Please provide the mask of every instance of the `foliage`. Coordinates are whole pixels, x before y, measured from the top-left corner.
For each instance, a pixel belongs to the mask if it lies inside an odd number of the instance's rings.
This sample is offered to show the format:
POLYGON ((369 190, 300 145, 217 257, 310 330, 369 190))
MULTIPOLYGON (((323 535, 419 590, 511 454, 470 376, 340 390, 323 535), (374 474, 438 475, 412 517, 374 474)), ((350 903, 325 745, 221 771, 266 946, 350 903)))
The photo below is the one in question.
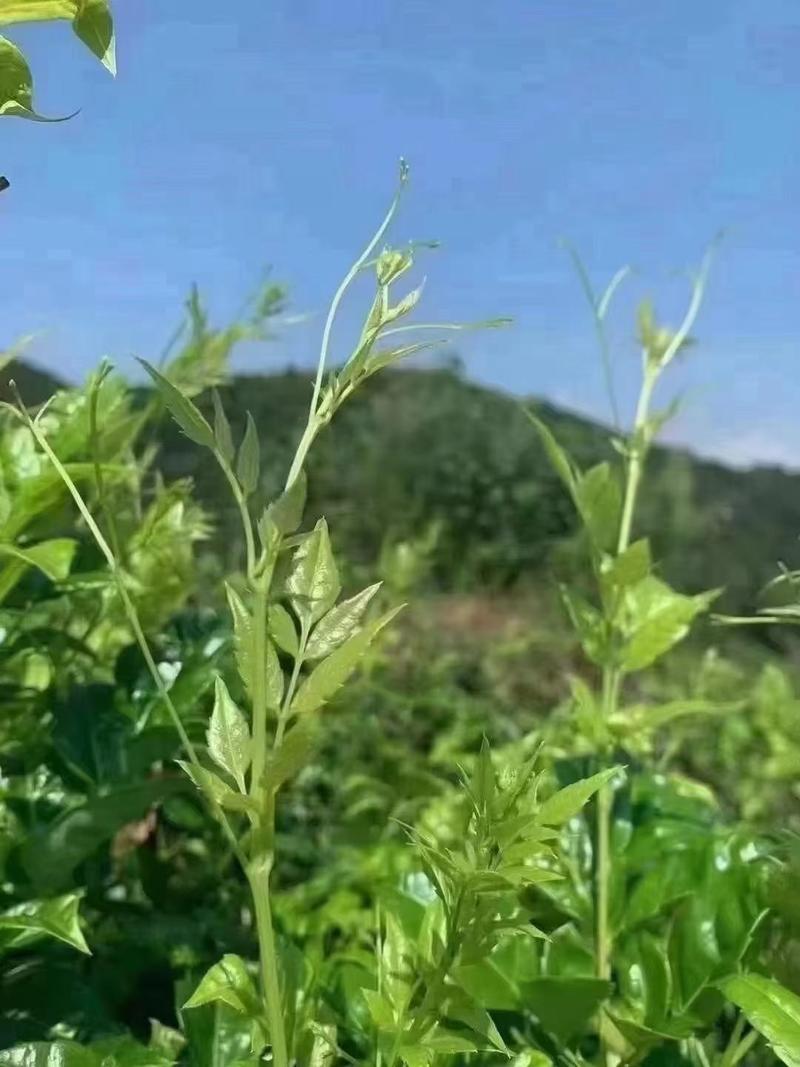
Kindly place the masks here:
MULTIPOLYGON (((356 463, 374 421, 421 381, 441 387, 430 403, 437 419, 466 392, 452 375, 392 376, 386 369, 419 347, 396 342, 421 294, 394 295, 417 250, 381 247, 401 194, 336 293, 323 332, 317 375, 300 410, 299 375, 270 403, 292 402, 266 446, 266 409, 237 410, 225 385, 230 353, 241 340, 264 340, 285 296, 270 284, 241 321, 213 329, 196 292, 189 297, 185 326, 159 363, 143 363, 153 388, 133 391, 107 367, 34 409, 18 389, 0 421, 0 661, 4 703, 0 739, 0 1064, 139 1067, 364 1063, 432 1067, 440 1063, 712 1067, 800 1062, 800 952, 796 681, 788 664, 732 629, 728 644, 699 658, 690 636, 718 598, 717 588, 681 590, 641 526, 660 512, 646 503, 649 465, 663 417, 651 408, 657 384, 687 341, 700 305, 706 266, 695 281, 683 325, 668 331, 645 303, 639 317, 643 381, 633 429, 602 448, 584 423, 547 419, 542 407, 515 415, 516 450, 486 452, 484 473, 459 457, 494 399, 468 389, 477 410, 418 440, 433 473, 422 500, 451 502, 402 515, 404 497, 379 465, 360 483, 356 463), (176 473, 191 448, 201 474, 214 465, 232 503, 220 521, 229 552, 202 569, 215 518, 176 473), (336 365, 329 355, 334 322, 351 281, 369 271, 376 291, 349 357, 336 365), (534 566, 546 549, 559 581, 557 599, 532 584, 515 594, 480 591, 487 576, 534 566), (531 447, 553 468, 534 494, 518 484, 531 447), (510 492, 493 493, 493 464, 505 463, 510 492), (165 415, 189 443, 173 449, 165 415), (360 401, 368 382, 377 406, 360 401)), ((609 373, 603 328, 620 275, 599 300, 583 275, 609 373)), ((770 624, 793 615, 770 607, 770 624)))
MULTIPOLYGON (((112 75, 116 73, 116 59, 113 23, 109 0, 1 0, 0 5, 0 25, 57 20, 69 20, 75 34, 96 56, 112 75)), ((42 121, 50 121, 35 110, 33 99, 33 77, 29 66, 21 50, 6 37, 0 36, 0 116, 7 115, 42 121)))

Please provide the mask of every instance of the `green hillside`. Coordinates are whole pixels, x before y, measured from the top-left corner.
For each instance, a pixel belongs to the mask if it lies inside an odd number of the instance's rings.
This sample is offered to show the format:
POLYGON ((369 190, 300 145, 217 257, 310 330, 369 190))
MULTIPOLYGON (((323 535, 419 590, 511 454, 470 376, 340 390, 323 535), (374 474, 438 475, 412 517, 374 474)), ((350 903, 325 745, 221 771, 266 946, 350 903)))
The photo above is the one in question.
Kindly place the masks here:
MULTIPOLYGON (((435 557, 435 574, 444 588, 508 587, 537 574, 545 562, 569 568, 571 555, 565 541, 575 532, 574 512, 547 462, 519 399, 468 382, 455 369, 398 371, 381 376, 349 405, 319 442, 310 467, 311 506, 315 513, 324 513, 350 556, 366 564, 375 559, 385 538, 407 538, 431 522, 441 524, 435 557)), ((776 561, 797 563, 800 526, 800 476, 765 467, 743 472, 698 459, 682 451, 656 448, 652 457, 652 474, 642 501, 642 520, 666 576, 681 587, 694 590, 724 585, 727 608, 751 608, 760 589, 774 574, 776 561)), ((264 377, 238 377, 221 391, 226 410, 239 414, 234 434, 243 433, 243 412, 250 410, 268 445, 262 458, 264 495, 271 495, 300 429, 311 390, 306 374, 290 372, 264 377)), ((234 543, 226 534, 226 517, 235 523, 218 471, 197 448, 185 440, 173 422, 165 421, 161 431, 159 464, 168 477, 192 476, 201 498, 220 519, 219 545, 234 543)), ((606 429, 539 401, 531 401, 582 465, 589 465, 608 452, 606 429)))

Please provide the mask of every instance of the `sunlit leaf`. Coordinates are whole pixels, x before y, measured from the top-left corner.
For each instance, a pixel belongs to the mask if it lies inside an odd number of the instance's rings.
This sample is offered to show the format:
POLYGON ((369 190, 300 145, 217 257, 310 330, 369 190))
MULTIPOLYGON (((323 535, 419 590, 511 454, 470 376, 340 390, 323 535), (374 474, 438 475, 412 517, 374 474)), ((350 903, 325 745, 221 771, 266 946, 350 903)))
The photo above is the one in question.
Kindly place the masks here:
POLYGON ((231 697, 227 687, 221 677, 217 677, 215 688, 215 701, 207 735, 209 753, 216 763, 231 775, 237 783, 242 793, 245 793, 245 775, 250 764, 252 754, 250 732, 246 719, 231 697))

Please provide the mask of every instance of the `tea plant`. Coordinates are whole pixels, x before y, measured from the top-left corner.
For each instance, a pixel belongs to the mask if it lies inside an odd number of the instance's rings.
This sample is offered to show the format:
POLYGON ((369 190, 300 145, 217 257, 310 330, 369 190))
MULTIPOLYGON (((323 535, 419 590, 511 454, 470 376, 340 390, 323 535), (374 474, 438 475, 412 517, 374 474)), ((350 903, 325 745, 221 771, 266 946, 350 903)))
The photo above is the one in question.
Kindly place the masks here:
MULTIPOLYGON (((413 249, 375 252, 396 211, 399 192, 381 226, 338 290, 327 319, 307 423, 290 466, 283 493, 255 521, 252 510, 259 479, 259 437, 252 418, 237 449, 223 407, 216 399, 213 427, 179 385, 179 362, 170 376, 145 363, 163 402, 190 439, 211 451, 229 485, 241 517, 244 549, 244 579, 228 586, 239 677, 235 687, 217 676, 213 709, 202 749, 191 739, 149 645, 132 589, 130 570, 120 552, 116 520, 96 467, 102 519, 97 520, 47 432, 48 407, 34 417, 20 406, 27 427, 72 496, 113 577, 127 622, 185 750, 184 769, 208 802, 250 886, 260 957, 260 994, 240 958, 228 955, 210 971, 184 1007, 190 1041, 194 1009, 219 1002, 239 1011, 241 1028, 256 1055, 266 1041, 277 1064, 296 1058, 311 1033, 324 1040, 311 1024, 296 1031, 292 1006, 301 993, 286 962, 281 970, 272 917, 271 877, 275 859, 275 810, 279 791, 306 763, 314 741, 320 709, 344 682, 397 609, 363 620, 377 586, 339 603, 340 581, 324 519, 309 532, 299 534, 305 495, 304 461, 313 441, 351 394, 379 369, 432 344, 425 342, 378 349, 379 340, 415 327, 392 325, 413 310, 421 292, 418 288, 393 305, 390 288, 413 264, 413 249), (377 292, 353 354, 337 372, 324 376, 334 317, 349 284, 367 265, 376 270, 377 292), (239 707, 243 699, 250 707, 249 717, 239 707)), ((516 810, 525 783, 497 799, 496 830, 483 826, 490 797, 486 753, 480 795, 474 799, 476 844, 467 853, 467 867, 439 855, 437 884, 448 921, 442 948, 431 956, 432 975, 414 986, 395 1021, 391 1058, 413 1062, 422 1038, 434 1048, 440 999, 454 996, 446 981, 461 955, 490 950, 492 939, 508 925, 492 919, 495 893, 513 891, 518 882, 543 877, 520 856, 517 865, 502 859, 504 846, 521 848, 538 820, 535 808, 516 810)), ((91 390, 92 405, 102 393, 107 375, 102 371, 91 390)), ((432 844, 418 842, 429 864, 435 858, 432 844)), ((441 1034, 441 1051, 447 1050, 446 1031, 441 1034)))
MULTIPOLYGON (((601 1061, 630 1063, 646 1059, 653 1050, 672 1040, 692 1062, 730 1064, 744 1059, 758 1038, 740 1017, 720 1048, 713 1025, 726 1016, 724 998, 742 1008, 784 1061, 795 1064, 798 1051, 797 998, 770 978, 770 937, 792 937, 767 887, 788 870, 776 840, 743 827, 718 825, 711 795, 687 780, 650 771, 640 764, 625 787, 609 782, 599 793, 592 835, 586 825, 584 843, 574 842, 574 883, 547 887, 546 911, 559 933, 544 964, 555 976, 577 950, 598 979, 612 983, 595 1020, 601 1061)), ((570 495, 583 525, 583 543, 595 581, 595 599, 564 588, 564 603, 587 658, 599 673, 599 694, 576 678, 566 731, 578 732, 578 744, 561 735, 565 750, 605 762, 647 758, 654 733, 687 716, 724 714, 736 710, 695 697, 658 706, 622 703, 632 679, 686 637, 694 620, 708 610, 718 591, 687 596, 676 592, 655 574, 647 539, 633 539, 636 504, 651 443, 669 413, 652 412, 653 394, 662 374, 687 344, 700 305, 708 267, 708 259, 694 283, 691 301, 681 326, 674 333, 658 323, 648 302, 639 311, 639 335, 642 351, 642 385, 631 435, 612 440, 622 459, 621 472, 608 461, 581 472, 536 415, 531 416, 550 459, 570 495)), ((602 300, 592 298, 599 330, 618 276, 602 300)))

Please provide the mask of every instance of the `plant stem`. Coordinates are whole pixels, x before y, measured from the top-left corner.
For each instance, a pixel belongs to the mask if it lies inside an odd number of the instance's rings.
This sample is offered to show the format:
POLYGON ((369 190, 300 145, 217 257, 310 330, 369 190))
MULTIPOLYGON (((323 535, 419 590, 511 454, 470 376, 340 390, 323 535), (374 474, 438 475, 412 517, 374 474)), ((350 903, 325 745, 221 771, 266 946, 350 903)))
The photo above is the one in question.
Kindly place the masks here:
MULTIPOLYGON (((402 163, 400 185, 382 222, 364 250, 352 266, 338 288, 331 303, 323 331, 314 388, 309 410, 309 424, 316 414, 330 343, 331 332, 341 302, 348 288, 361 270, 386 232, 397 210, 405 181, 406 169, 402 163)), ((289 483, 293 480, 290 475, 289 483)))
POLYGON ((255 546, 252 525, 245 498, 240 486, 229 464, 215 448, 214 454, 228 482, 239 512, 245 540, 246 556, 246 573, 251 577, 255 569, 255 546))
MULTIPOLYGON (((270 878, 272 863, 272 853, 250 864, 247 869, 247 876, 254 905, 255 917, 259 948, 261 979, 269 1030, 269 1036, 274 1067, 288 1067, 288 1055, 283 1013, 283 1005, 277 963, 277 956, 270 897, 270 878)), ((274 807, 270 817, 274 824, 274 807)))
MULTIPOLYGON (((610 928, 610 891, 613 863, 611 851, 611 829, 613 802, 613 788, 608 783, 599 790, 597 802, 596 913, 596 977, 606 980, 610 979, 613 939, 610 928)), ((644 435, 654 388, 658 374, 648 364, 645 352, 643 381, 638 401, 631 440, 616 555, 624 553, 629 546, 645 451, 644 435)), ((622 676, 617 666, 606 666, 603 671, 602 714, 605 728, 617 710, 622 676)), ((604 742, 608 754, 608 740, 607 735, 604 742)))
POLYGON ((631 536, 633 519, 646 449, 641 439, 647 423, 652 395, 659 374, 647 365, 647 354, 643 356, 645 367, 642 386, 638 400, 633 432, 631 438, 630 453, 627 468, 627 475, 617 549, 618 555, 623 553, 629 546, 631 536))

